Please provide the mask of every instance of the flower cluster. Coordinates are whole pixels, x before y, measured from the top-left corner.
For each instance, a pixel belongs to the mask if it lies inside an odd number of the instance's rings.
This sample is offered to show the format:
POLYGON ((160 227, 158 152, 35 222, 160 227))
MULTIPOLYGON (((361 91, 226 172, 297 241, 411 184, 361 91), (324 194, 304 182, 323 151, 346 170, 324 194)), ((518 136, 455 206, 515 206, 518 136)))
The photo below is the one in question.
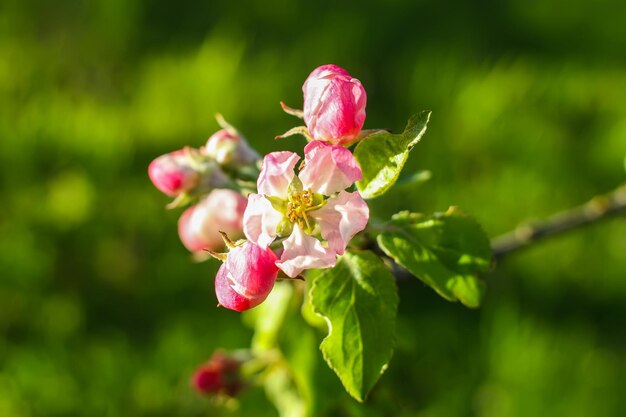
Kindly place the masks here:
POLYGON ((184 212, 179 221, 179 235, 184 245, 192 252, 206 250, 224 262, 217 272, 215 287, 219 305, 242 312, 263 302, 271 291, 277 277, 295 278, 308 269, 334 267, 338 257, 344 253, 351 239, 366 227, 369 217, 368 206, 359 193, 351 190, 355 182, 362 179, 361 167, 347 147, 363 136, 362 128, 365 118, 366 94, 362 84, 345 70, 335 65, 324 65, 314 70, 303 84, 304 106, 302 111, 282 106, 289 113, 303 118, 306 125, 292 130, 307 137, 309 142, 304 149, 304 160, 295 152, 281 151, 269 153, 262 159, 236 130, 219 118, 223 129, 211 136, 204 147, 197 149, 188 148, 159 157, 149 166, 149 174, 155 186, 164 193, 176 198, 174 206, 193 200, 199 201, 184 212), (226 253, 217 253, 225 243, 230 250, 226 253), (246 240, 232 241, 244 235, 246 240))

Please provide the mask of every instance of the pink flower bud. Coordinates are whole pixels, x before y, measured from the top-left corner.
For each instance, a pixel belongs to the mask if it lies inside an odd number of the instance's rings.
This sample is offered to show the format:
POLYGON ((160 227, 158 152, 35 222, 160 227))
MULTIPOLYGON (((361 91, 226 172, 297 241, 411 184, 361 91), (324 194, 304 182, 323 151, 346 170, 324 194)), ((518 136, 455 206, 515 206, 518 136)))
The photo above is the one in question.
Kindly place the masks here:
POLYGON ((175 196, 193 188, 200 182, 200 174, 192 168, 189 162, 188 157, 183 149, 160 156, 152 161, 148 169, 148 173, 151 180, 157 189, 169 196, 175 196))
POLYGON ((349 143, 356 139, 365 122, 366 92, 359 80, 351 77, 347 71, 335 65, 324 65, 314 70, 306 80, 303 86, 304 100, 304 120, 313 139, 344 145, 349 143))
POLYGON ((225 129, 221 129, 213 134, 207 141, 206 146, 202 149, 204 153, 217 161, 221 165, 233 165, 237 166, 254 164, 260 157, 257 152, 252 149, 244 137, 236 132, 225 129))
POLYGON ((237 192, 226 189, 215 189, 196 205, 189 208, 181 215, 178 224, 179 236, 184 246, 191 252, 196 252, 205 249, 217 251, 224 249, 224 242, 219 232, 221 231, 236 239, 242 236, 242 221, 248 200, 237 192))
POLYGON ((217 298, 220 306, 240 312, 250 309, 260 304, 266 299, 273 287, 279 270, 276 265, 277 257, 270 249, 264 249, 250 242, 246 242, 231 249, 225 261, 219 269, 216 276, 215 287, 217 298))
POLYGON ((243 382, 239 373, 241 361, 218 352, 215 352, 208 362, 198 367, 191 379, 191 384, 199 393, 206 394, 214 394, 223 393, 232 397, 238 394, 243 387, 243 382))

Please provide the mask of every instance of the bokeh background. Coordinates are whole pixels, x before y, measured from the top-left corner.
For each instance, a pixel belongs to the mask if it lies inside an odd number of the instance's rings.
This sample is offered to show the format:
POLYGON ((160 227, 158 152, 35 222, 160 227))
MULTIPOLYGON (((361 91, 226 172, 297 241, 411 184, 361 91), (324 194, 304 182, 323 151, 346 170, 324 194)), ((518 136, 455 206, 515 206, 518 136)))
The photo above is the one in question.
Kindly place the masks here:
MULTIPOLYGON (((434 179, 421 187, 399 186, 371 207, 382 218, 402 209, 429 212, 457 204, 476 217, 492 237, 527 219, 540 218, 609 190, 626 180, 626 7, 622 0, 570 1, 521 0, 344 2, 141 0, 3 0, 0 9, 0 416, 196 416, 213 415, 276 416, 276 412, 260 389, 247 392, 239 405, 218 406, 189 389, 189 374, 218 347, 233 349, 248 346, 251 332, 234 312, 216 309, 212 285, 216 263, 194 264, 176 237, 177 212, 163 210, 168 200, 151 186, 145 169, 153 157, 185 145, 200 146, 218 127, 212 115, 218 111, 245 133, 259 152, 303 146, 301 139, 271 140, 298 122, 280 110, 280 99, 297 108, 301 105, 301 84, 313 67, 328 63, 340 64, 362 81, 369 95, 366 128, 385 127, 400 131, 409 115, 426 108, 434 111, 429 130, 411 156, 408 170, 431 169, 434 179)), ((345 397, 335 416, 618 416, 626 414, 626 219, 615 219, 534 247, 506 258, 486 279, 490 288, 483 307, 475 311, 444 301, 418 281, 402 281, 397 350, 389 369, 364 406, 345 397)))

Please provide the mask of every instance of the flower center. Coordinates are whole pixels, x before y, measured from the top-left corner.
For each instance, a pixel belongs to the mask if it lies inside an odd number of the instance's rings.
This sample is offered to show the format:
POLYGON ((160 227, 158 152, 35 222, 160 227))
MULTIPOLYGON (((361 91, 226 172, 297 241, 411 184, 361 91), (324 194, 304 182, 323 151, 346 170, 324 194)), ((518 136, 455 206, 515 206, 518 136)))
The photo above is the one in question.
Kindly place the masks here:
POLYGON ((286 216, 292 223, 296 223, 303 228, 306 224, 306 230, 311 231, 311 226, 306 213, 314 206, 314 195, 311 189, 300 191, 293 193, 288 196, 287 211, 286 216))

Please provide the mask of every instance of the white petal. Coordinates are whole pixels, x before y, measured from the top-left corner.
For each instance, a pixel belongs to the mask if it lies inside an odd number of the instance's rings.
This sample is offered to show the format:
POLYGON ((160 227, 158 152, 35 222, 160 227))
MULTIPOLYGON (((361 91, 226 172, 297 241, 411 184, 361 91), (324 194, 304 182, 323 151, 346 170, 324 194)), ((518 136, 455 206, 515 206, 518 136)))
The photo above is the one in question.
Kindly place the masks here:
POLYGON ((283 243, 284 250, 280 260, 276 264, 285 274, 292 278, 298 276, 304 269, 321 268, 326 268, 334 266, 336 262, 336 257, 334 252, 323 247, 318 239, 304 233, 296 223, 292 233, 283 243))
POLYGON ((320 223, 322 237, 328 241, 329 249, 333 250, 339 255, 343 254, 348 243, 354 235, 362 230, 366 227, 369 217, 369 209, 366 203, 357 191, 352 193, 342 191, 337 197, 329 199, 326 205, 320 209, 309 213, 314 218, 320 223))
POLYGON ((261 195, 257 194, 250 194, 248 198, 248 204, 244 213, 243 220, 243 229, 247 239, 252 242, 263 248, 267 248, 274 240, 276 236, 276 230, 278 225, 282 219, 283 215, 274 209, 269 201, 261 195))

